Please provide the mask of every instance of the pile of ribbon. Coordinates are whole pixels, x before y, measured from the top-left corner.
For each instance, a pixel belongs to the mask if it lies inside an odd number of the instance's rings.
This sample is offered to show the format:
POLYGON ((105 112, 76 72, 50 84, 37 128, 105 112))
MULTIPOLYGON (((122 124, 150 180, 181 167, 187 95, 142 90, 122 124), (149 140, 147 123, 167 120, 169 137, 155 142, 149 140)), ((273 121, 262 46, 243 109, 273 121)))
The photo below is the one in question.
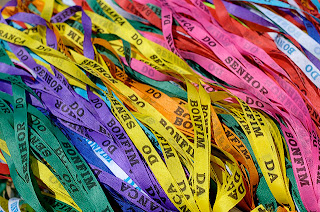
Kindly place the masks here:
POLYGON ((320 4, 318 0, 210 0, 206 2, 192 0, 10 0, 0 11, 0 211, 33 211, 42 212, 60 211, 85 212, 140 211, 225 212, 229 211, 280 212, 288 211, 313 212, 320 211, 320 40, 320 4))

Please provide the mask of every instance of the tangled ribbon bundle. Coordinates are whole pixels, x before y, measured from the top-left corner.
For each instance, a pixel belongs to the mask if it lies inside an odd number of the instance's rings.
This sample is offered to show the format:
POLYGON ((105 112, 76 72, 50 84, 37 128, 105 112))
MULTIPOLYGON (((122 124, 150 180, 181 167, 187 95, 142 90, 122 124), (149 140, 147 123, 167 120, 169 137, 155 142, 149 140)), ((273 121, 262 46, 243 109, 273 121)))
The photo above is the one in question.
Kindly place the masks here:
POLYGON ((320 211, 320 127, 320 4, 318 0, 231 0, 209 0, 205 2, 193 0, 13 0, 1 8, 0 19, 0 164, 0 211, 16 212, 21 211, 81 211, 85 212, 138 211, 156 212, 179 211, 185 212, 270 211, 288 211, 313 212, 320 211))

